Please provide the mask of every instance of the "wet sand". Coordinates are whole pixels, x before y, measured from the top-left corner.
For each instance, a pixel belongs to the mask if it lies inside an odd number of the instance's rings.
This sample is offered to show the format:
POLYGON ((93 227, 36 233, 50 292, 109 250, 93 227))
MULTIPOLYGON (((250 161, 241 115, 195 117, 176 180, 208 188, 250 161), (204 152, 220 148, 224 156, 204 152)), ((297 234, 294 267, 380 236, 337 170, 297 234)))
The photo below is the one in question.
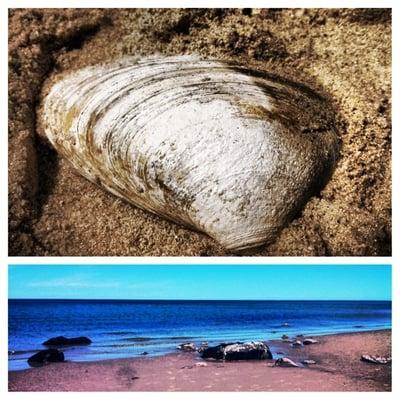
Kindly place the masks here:
POLYGON ((9 391, 16 391, 391 391, 391 365, 380 365, 370 364, 360 361, 361 354, 391 356, 391 330, 370 332, 330 335, 317 337, 319 343, 297 349, 286 343, 275 341, 269 343, 274 350, 279 351, 296 362, 300 362, 305 359, 314 359, 317 364, 301 368, 291 368, 273 367, 274 360, 259 361, 220 362, 201 359, 196 353, 175 353, 160 357, 127 359, 92 362, 70 362, 48 365, 44 367, 9 373, 9 391), (199 362, 206 362, 206 366, 195 365, 199 362))
POLYGON ((42 96, 43 85, 55 75, 128 55, 177 54, 192 54, 249 64, 307 85, 328 98, 336 112, 341 143, 341 155, 332 177, 324 189, 311 199, 273 243, 257 251, 254 255, 346 256, 391 255, 391 10, 352 9, 290 9, 262 10, 256 9, 204 10, 174 9, 152 10, 19 9, 10 11, 9 22, 9 255, 82 256, 171 256, 215 256, 230 255, 209 237, 174 224, 128 204, 77 175, 66 161, 38 136, 36 110, 42 96))

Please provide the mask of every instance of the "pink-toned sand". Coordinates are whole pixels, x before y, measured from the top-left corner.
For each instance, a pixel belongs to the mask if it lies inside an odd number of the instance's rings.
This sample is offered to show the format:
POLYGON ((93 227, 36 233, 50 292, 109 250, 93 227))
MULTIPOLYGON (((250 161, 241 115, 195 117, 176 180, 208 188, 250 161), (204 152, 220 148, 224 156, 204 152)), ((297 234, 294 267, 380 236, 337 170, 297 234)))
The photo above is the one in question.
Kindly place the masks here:
POLYGON ((391 366, 370 364, 360 361, 360 356, 365 353, 386 356, 391 355, 391 331, 331 335, 317 338, 320 343, 295 349, 288 343, 271 342, 272 345, 297 362, 306 359, 314 359, 318 364, 309 367, 299 368, 291 368, 273 367, 274 361, 218 362, 206 360, 206 366, 197 366, 198 362, 205 362, 193 353, 175 353, 161 357, 90 362, 70 362, 48 365, 44 367, 9 373, 9 391, 16 391, 391 391, 391 366))

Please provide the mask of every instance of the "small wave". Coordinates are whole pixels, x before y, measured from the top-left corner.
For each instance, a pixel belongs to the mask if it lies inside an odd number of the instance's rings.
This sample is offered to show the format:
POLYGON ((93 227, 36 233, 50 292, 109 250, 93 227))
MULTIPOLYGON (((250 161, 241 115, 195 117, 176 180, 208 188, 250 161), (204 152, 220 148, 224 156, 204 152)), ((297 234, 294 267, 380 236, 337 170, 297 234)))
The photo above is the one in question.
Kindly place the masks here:
POLYGON ((153 340, 157 339, 156 338, 148 337, 132 337, 128 338, 125 338, 121 339, 124 341, 135 342, 145 342, 153 340))
POLYGON ((38 352, 43 349, 31 349, 27 350, 9 350, 8 353, 9 356, 15 356, 20 355, 29 354, 33 353, 38 352))
POLYGON ((134 347, 137 345, 133 344, 126 344, 117 343, 113 344, 101 344, 103 345, 98 344, 94 346, 91 347, 92 350, 96 352, 97 352, 97 349, 108 348, 128 347, 134 347))
POLYGON ((172 337, 167 337, 161 339, 172 340, 190 340, 198 338, 198 336, 170 336, 172 337))

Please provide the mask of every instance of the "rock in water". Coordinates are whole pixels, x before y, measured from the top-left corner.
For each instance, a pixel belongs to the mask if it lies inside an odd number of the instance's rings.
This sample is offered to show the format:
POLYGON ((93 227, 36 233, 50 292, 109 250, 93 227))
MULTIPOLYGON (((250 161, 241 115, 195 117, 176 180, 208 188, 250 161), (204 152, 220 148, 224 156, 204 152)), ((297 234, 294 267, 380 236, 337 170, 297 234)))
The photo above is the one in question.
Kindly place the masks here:
POLYGON ((284 333, 281 337, 282 340, 288 340, 289 338, 289 336, 285 334, 284 333))
POLYGON ((289 337, 288 335, 282 335, 281 338, 282 340, 286 340, 290 338, 289 337))
POLYGON ((59 153, 66 157, 82 175, 116 195, 141 208, 178 223, 208 234, 230 251, 240 251, 273 242, 279 232, 305 203, 324 183, 331 173, 338 155, 338 144, 333 115, 324 99, 307 87, 264 72, 216 60, 203 60, 194 56, 135 59, 124 59, 116 63, 85 68, 66 76, 51 87, 39 111, 40 130, 59 153))
POLYGON ((29 365, 33 367, 37 367, 42 366, 48 363, 55 362, 63 362, 64 360, 64 353, 56 349, 48 349, 46 350, 42 350, 36 353, 30 357, 27 361, 29 365))
POLYGON ((229 361, 238 360, 253 360, 272 359, 272 354, 269 349, 267 345, 261 342, 248 342, 244 343, 238 342, 236 343, 223 343, 217 346, 211 347, 206 348, 201 354, 201 358, 212 358, 216 359, 229 361))
POLYGON ((54 337, 44 342, 43 345, 50 346, 61 346, 82 345, 88 345, 92 343, 92 342, 89 338, 82 336, 81 337, 67 338, 63 336, 57 336, 59 337, 54 337))

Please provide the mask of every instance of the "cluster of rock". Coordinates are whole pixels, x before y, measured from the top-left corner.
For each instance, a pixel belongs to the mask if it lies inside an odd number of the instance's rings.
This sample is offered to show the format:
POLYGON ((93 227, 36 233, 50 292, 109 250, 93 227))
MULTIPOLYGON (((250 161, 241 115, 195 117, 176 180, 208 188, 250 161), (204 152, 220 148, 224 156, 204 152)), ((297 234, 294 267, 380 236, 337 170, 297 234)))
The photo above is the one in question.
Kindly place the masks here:
MULTIPOLYGON (((177 349, 184 352, 199 352, 203 359, 211 359, 227 361, 248 360, 257 360, 274 359, 269 348, 264 342, 255 341, 249 342, 242 342, 222 343, 216 346, 209 347, 207 342, 202 342, 199 348, 194 343, 190 342, 183 343, 177 346, 177 349)), ((57 349, 57 347, 63 347, 79 345, 88 345, 92 343, 90 339, 86 337, 67 338, 63 336, 57 336, 46 341, 42 344, 49 347, 49 349, 39 351, 28 359, 29 366, 41 366, 53 362, 63 362, 65 358, 63 352, 57 349)), ((282 340, 290 342, 294 346, 308 345, 318 343, 316 339, 307 338, 302 341, 297 339, 293 341, 286 335, 282 335, 282 340)), ((276 360, 274 366, 287 367, 299 367, 301 366, 285 356, 276 360)), ((387 358, 363 355, 360 360, 380 364, 385 364, 391 361, 387 358)), ((301 364, 310 365, 317 363, 313 360, 303 360, 301 364)), ((204 362, 201 366, 206 365, 204 362)))
POLYGON ((185 352, 196 352, 196 351, 200 353, 205 349, 208 348, 208 342, 202 342, 199 347, 195 347, 197 346, 193 343, 191 342, 187 342, 185 343, 179 344, 177 347, 177 349, 185 352))
MULTIPOLYGON (((292 347, 299 348, 303 346, 306 346, 319 343, 316 339, 310 338, 304 338, 304 334, 299 334, 291 338, 288 335, 284 334, 281 337, 282 342, 286 343, 290 343, 292 347)), ((307 366, 316 364, 316 361, 311 359, 306 359, 300 362, 301 364, 295 362, 287 357, 280 357, 275 361, 274 366, 279 367, 302 367, 301 363, 302 364, 307 366)), ((277 354, 283 354, 281 351, 277 354)))
MULTIPOLYGON (((274 359, 269 348, 264 342, 253 341, 251 342, 242 342, 222 343, 216 346, 209 347, 207 342, 203 342, 199 348, 194 343, 190 342, 183 343, 177 346, 177 349, 184 352, 199 352, 202 358, 206 359, 210 358, 218 360, 230 361, 239 360, 253 360, 274 359)), ((289 336, 284 334, 282 337, 282 341, 290 343, 294 347, 304 346, 318 343, 318 341, 312 338, 306 338, 302 335, 297 335, 295 339, 290 339, 289 336), (302 341, 298 339, 302 337, 302 341)), ((288 358, 284 357, 278 359, 275 363, 276 366, 300 366, 288 358)), ((317 364, 314 360, 303 360, 301 364, 308 365, 317 364)))
POLYGON ((318 341, 312 338, 306 338, 302 340, 299 340, 305 336, 301 335, 297 335, 296 338, 292 339, 291 340, 288 335, 284 334, 281 336, 282 342, 289 343, 291 343, 293 347, 300 347, 304 345, 318 344, 318 341))
POLYGON ((35 367, 39 367, 49 363, 58 362, 63 362, 65 359, 64 353, 55 347, 64 347, 76 345, 88 345, 92 343, 90 339, 86 337, 67 338, 63 336, 57 336, 59 337, 54 337, 42 343, 44 345, 50 348, 39 351, 30 357, 27 361, 30 366, 35 367))

